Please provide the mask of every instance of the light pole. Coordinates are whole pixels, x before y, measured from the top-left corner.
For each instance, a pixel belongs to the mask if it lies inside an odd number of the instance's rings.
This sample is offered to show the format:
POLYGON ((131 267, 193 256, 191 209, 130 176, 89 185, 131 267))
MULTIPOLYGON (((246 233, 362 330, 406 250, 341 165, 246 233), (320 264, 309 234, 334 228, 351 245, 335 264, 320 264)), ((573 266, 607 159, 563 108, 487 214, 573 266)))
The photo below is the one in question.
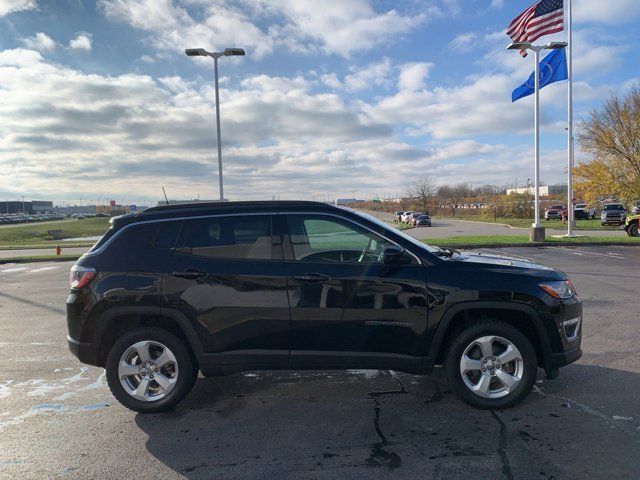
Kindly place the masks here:
POLYGON ((225 56, 244 56, 245 52, 244 49, 238 48, 227 48, 221 52, 209 52, 202 48, 196 48, 194 49, 186 49, 185 52, 187 56, 208 56, 214 58, 215 86, 216 120, 217 124, 217 142, 218 156, 219 178, 220 201, 224 201, 223 186, 222 162, 221 147, 221 138, 220 115, 219 97, 218 74, 218 58, 225 56))
POLYGON ((540 52, 544 50, 551 50, 565 48, 568 44, 565 42, 551 42, 545 45, 536 46, 528 42, 517 42, 511 44, 506 48, 509 50, 530 50, 534 52, 534 60, 535 64, 534 75, 534 155, 535 162, 534 171, 535 204, 534 205, 534 221, 530 230, 530 241, 543 241, 545 237, 545 230, 540 221, 539 180, 540 182, 539 167, 539 101, 540 79, 539 62, 540 64, 540 52))

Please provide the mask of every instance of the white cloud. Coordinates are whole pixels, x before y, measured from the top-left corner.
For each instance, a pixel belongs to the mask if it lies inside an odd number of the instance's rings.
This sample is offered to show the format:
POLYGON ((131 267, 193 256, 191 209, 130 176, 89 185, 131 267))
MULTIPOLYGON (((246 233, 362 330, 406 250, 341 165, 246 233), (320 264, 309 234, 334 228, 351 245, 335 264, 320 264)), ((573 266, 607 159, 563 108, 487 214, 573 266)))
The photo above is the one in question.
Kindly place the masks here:
POLYGON ((574 0, 572 6, 572 10, 574 21, 578 23, 585 22, 600 23, 612 25, 631 22, 640 17, 640 2, 637 0, 612 0, 608 1, 596 0, 574 0))
POLYGON ((369 50, 382 43, 396 41, 398 37, 413 30, 432 17, 442 14, 441 9, 433 6, 405 15, 395 9, 379 12, 372 7, 369 0, 351 0, 347 2, 340 0, 286 0, 274 2, 263 0, 243 0, 227 1, 215 4, 194 0, 99 0, 98 5, 108 18, 127 23, 133 27, 149 32, 154 46, 158 48, 180 50, 186 45, 200 45, 212 49, 219 49, 229 45, 242 45, 253 56, 260 58, 273 52, 278 45, 299 53, 314 53, 321 52, 347 57, 357 52, 369 50), (261 28, 256 20, 262 20, 270 26, 261 28))
POLYGON ((40 62, 42 58, 40 54, 36 51, 19 48, 1 51, 0 52, 0 66, 17 66, 15 67, 29 66, 40 62))
POLYGON ((42 32, 39 32, 35 35, 30 37, 22 38, 21 41, 27 48, 39 51, 50 51, 55 49, 57 45, 55 41, 50 37, 46 34, 42 32))
POLYGON ((13 13, 21 11, 29 10, 33 10, 37 8, 37 4, 36 0, 0 0, 0 17, 13 13))
POLYGON ((394 36, 404 34, 410 31, 426 21, 427 17, 424 13, 413 15, 402 15, 395 10, 391 10, 381 13, 375 11, 368 0, 352 0, 348 2, 341 0, 308 0, 304 1, 289 0, 279 3, 279 13, 285 15, 293 26, 297 36, 303 38, 307 37, 316 40, 325 52, 347 57, 356 52, 370 49, 382 42, 392 40, 394 36))
POLYGON ((363 90, 375 86, 379 86, 388 83, 388 79, 391 72, 391 63, 388 57, 384 57, 383 59, 369 64, 362 68, 356 68, 352 67, 352 72, 344 77, 344 84, 347 90, 354 91, 363 90))
POLYGON ((429 71, 433 66, 433 63, 423 62, 417 63, 410 63, 401 66, 401 70, 398 79, 398 89, 401 91, 405 91, 412 92, 423 89, 425 86, 424 80, 428 77, 429 71))
POLYGON ((69 42, 69 48, 75 50, 91 51, 92 47, 92 35, 88 33, 84 32, 79 32, 76 37, 69 42))
POLYGON ((336 74, 332 72, 332 73, 325 74, 321 75, 320 79, 322 83, 329 87, 333 89, 338 89, 343 88, 343 84, 342 83, 338 78, 336 74))
POLYGON ((504 0, 492 0, 490 6, 490 8, 499 9, 503 7, 504 5, 504 0))
POLYGON ((468 33, 463 33, 455 37, 450 43, 450 47, 455 50, 459 52, 467 52, 472 50, 476 46, 475 44, 477 40, 477 34, 472 32, 466 32, 468 33))

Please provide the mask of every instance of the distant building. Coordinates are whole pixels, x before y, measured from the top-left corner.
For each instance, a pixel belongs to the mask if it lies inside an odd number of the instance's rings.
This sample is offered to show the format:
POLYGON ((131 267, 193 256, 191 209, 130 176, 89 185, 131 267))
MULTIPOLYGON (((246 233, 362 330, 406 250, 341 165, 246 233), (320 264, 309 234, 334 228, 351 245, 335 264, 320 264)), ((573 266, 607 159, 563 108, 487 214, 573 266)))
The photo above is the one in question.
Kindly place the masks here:
POLYGON ((53 201, 39 201, 33 200, 31 202, 33 215, 34 214, 53 213, 53 201))
POLYGON ((98 206, 90 204, 88 205, 80 205, 82 206, 77 205, 57 206, 53 207, 54 213, 69 214, 75 214, 73 213, 82 214, 93 214, 97 213, 98 206))
POLYGON ((336 205, 340 205, 344 206, 351 205, 358 203, 362 203, 366 200, 362 200, 354 198, 340 198, 334 200, 334 204, 336 205))
MULTIPOLYGON (((567 185, 554 185, 552 186, 539 186, 539 196, 560 195, 567 195, 567 185)), ((523 187, 515 189, 507 189, 506 191, 507 195, 516 194, 526 194, 535 195, 535 189, 534 185, 529 187, 523 187)))
POLYGON ((393 198, 387 198, 382 200, 383 202, 388 203, 402 204, 403 203, 412 200, 406 197, 395 197, 393 198))
POLYGON ((32 201, 18 201, 0 201, 0 214, 24 213, 27 214, 41 214, 53 212, 53 201, 40 201, 36 200, 32 201))

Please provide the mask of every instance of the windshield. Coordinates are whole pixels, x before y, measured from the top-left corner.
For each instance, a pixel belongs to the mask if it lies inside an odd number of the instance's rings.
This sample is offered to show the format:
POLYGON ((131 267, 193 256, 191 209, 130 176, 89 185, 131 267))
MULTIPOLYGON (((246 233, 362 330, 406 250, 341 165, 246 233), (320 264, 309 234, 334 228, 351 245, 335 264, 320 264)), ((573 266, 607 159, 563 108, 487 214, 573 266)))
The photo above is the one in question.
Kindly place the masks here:
POLYGON ((604 210, 621 210, 622 208, 623 207, 619 204, 610 204, 604 206, 604 210))
POLYGON ((435 253, 442 250, 438 247, 430 246, 399 230, 395 228, 389 224, 373 216, 363 212, 354 210, 346 207, 338 207, 347 210, 367 220, 385 228, 391 230, 397 235, 410 242, 414 245, 430 253, 435 253))

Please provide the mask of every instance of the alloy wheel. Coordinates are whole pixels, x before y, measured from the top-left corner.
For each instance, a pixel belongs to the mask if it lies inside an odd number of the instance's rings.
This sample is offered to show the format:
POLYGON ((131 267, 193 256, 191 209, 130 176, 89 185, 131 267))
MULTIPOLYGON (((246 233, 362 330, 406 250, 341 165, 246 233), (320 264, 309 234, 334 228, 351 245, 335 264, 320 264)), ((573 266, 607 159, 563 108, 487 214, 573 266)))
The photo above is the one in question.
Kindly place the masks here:
POLYGON ((459 365, 461 376, 466 387, 475 394, 481 397, 494 399, 506 396, 518 386, 522 379, 524 372, 524 364, 522 355, 516 346, 511 341, 499 336, 490 335, 474 339, 464 350, 459 365))
POLYGON ((118 377, 123 388, 130 396, 138 400, 148 402, 160 400, 166 397, 175 387, 178 376, 178 363, 175 356, 171 350, 161 343, 154 341, 144 340, 131 345, 122 355, 118 364, 118 377))

